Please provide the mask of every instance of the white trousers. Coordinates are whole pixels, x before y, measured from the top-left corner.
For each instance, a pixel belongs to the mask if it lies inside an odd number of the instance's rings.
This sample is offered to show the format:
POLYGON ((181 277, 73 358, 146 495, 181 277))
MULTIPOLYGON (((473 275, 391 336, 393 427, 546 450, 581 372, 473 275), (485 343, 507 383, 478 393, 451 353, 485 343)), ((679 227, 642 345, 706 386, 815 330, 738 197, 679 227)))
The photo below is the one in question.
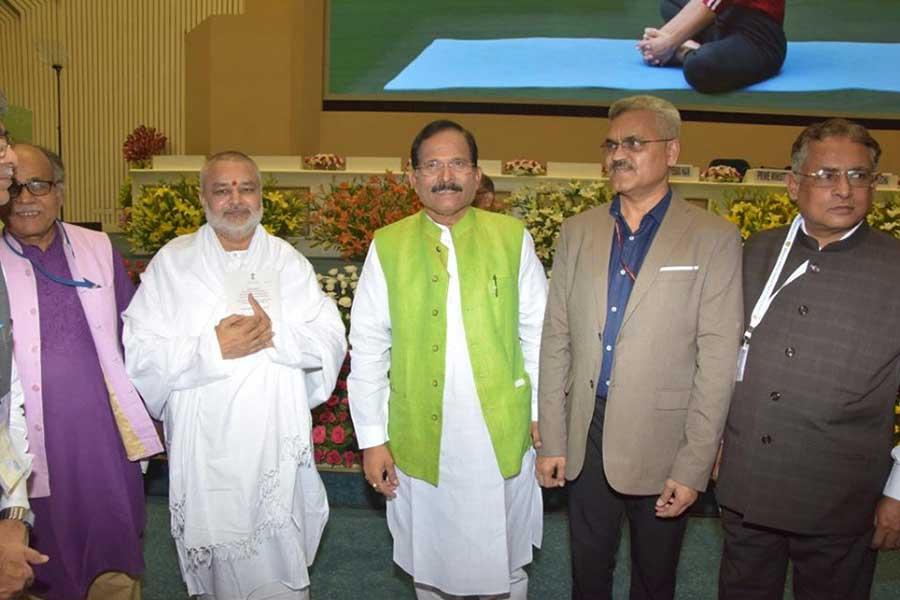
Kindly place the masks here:
MULTIPOLYGON (((510 575, 510 592, 507 594, 484 596, 479 596, 479 600, 527 600, 528 576, 526 572, 522 567, 513 571, 510 575)), ((451 600, 463 597, 446 594, 435 588, 428 586, 416 584, 415 588, 417 600, 451 600)))

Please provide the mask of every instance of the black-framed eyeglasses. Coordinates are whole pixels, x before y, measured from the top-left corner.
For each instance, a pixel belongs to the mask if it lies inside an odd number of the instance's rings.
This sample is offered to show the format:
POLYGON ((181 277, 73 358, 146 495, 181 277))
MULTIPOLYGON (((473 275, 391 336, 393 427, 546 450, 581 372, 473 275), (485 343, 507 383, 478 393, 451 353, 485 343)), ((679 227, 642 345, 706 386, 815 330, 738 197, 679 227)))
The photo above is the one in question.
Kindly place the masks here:
POLYGON ((823 168, 811 173, 793 172, 794 175, 803 177, 809 179, 813 186, 825 188, 836 186, 845 175, 846 175, 849 186, 853 187, 862 188, 868 187, 874 184, 878 177, 878 173, 868 169, 841 169, 823 168))
POLYGON ((9 195, 11 199, 15 199, 21 195, 23 189, 27 188, 31 195, 37 197, 47 195, 58 182, 33 178, 23 183, 13 181, 9 188, 9 195))
POLYGON ((430 160, 415 167, 415 170, 427 176, 432 177, 436 176, 443 172, 447 166, 455 174, 466 174, 472 170, 476 165, 466 160, 460 159, 453 159, 446 162, 435 160, 430 160))
POLYGON ((645 140, 634 136, 630 136, 619 140, 606 139, 602 145, 603 150, 607 153, 611 154, 620 148, 627 152, 633 153, 642 151, 647 144, 672 141, 676 138, 666 138, 645 140))

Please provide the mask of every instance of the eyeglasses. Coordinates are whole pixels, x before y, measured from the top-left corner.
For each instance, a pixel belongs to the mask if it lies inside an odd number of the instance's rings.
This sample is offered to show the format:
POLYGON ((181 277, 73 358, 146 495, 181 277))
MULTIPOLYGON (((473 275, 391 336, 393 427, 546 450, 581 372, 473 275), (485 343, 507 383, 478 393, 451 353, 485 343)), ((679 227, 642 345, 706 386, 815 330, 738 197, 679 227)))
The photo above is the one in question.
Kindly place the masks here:
POLYGON ((444 172, 445 168, 449 167, 454 174, 460 175, 469 173, 475 166, 473 163, 462 159, 453 159, 446 162, 435 160, 428 161, 417 166, 415 170, 427 176, 432 177, 436 176, 444 172))
POLYGON ((620 148, 630 153, 634 153, 642 151, 646 145, 652 143, 673 141, 676 138, 669 138, 645 140, 633 136, 618 140, 607 139, 602 143, 603 150, 607 153, 611 154, 620 148))
POLYGON ((851 187, 863 188, 871 186, 877 179, 878 173, 872 171, 867 169, 849 169, 845 170, 837 169, 823 168, 811 173, 793 172, 793 174, 804 177, 809 178, 815 187, 827 188, 835 186, 839 183, 842 177, 846 175, 848 183, 851 187))
POLYGON ((31 195, 37 197, 47 195, 56 184, 60 183, 47 180, 33 179, 29 179, 26 183, 21 183, 14 181, 9 188, 9 195, 11 199, 15 199, 21 195, 23 188, 27 188, 31 195))
POLYGON ((12 141, 8 134, 4 131, 5 132, 0 132, 0 158, 4 157, 7 151, 12 144, 12 141))

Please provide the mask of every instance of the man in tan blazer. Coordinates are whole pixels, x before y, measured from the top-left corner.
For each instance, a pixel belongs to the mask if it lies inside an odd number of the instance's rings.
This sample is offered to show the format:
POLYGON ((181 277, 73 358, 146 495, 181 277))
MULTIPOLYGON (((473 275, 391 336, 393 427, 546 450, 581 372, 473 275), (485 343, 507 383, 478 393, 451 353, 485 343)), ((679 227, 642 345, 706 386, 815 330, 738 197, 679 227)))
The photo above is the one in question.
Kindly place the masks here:
POLYGON ((686 523, 685 511, 706 487, 719 443, 733 387, 742 317, 740 237, 735 227, 720 217, 690 205, 674 195, 668 184, 668 169, 678 161, 680 114, 669 102, 645 95, 618 100, 609 110, 610 128, 605 143, 605 164, 616 195, 609 206, 593 208, 564 222, 556 250, 541 347, 539 389, 539 426, 543 444, 537 466, 539 482, 546 487, 561 486, 569 479, 569 511, 574 599, 612 598, 612 573, 623 517, 628 517, 631 543, 631 599, 674 598, 676 567, 686 523))

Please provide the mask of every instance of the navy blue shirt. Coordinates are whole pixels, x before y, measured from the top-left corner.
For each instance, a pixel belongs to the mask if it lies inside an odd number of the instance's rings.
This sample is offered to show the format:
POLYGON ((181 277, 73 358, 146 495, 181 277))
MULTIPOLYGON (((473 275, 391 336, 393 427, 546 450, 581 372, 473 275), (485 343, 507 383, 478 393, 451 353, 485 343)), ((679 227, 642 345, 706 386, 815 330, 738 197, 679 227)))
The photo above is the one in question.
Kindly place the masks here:
POLYGON ((671 189, 642 219, 636 232, 632 232, 622 214, 618 195, 612 200, 609 210, 617 225, 618 234, 614 233, 611 245, 608 276, 607 313, 602 338, 603 359, 596 389, 598 397, 606 398, 608 394, 616 341, 628 301, 636 278, 643 262, 670 203, 671 189))

